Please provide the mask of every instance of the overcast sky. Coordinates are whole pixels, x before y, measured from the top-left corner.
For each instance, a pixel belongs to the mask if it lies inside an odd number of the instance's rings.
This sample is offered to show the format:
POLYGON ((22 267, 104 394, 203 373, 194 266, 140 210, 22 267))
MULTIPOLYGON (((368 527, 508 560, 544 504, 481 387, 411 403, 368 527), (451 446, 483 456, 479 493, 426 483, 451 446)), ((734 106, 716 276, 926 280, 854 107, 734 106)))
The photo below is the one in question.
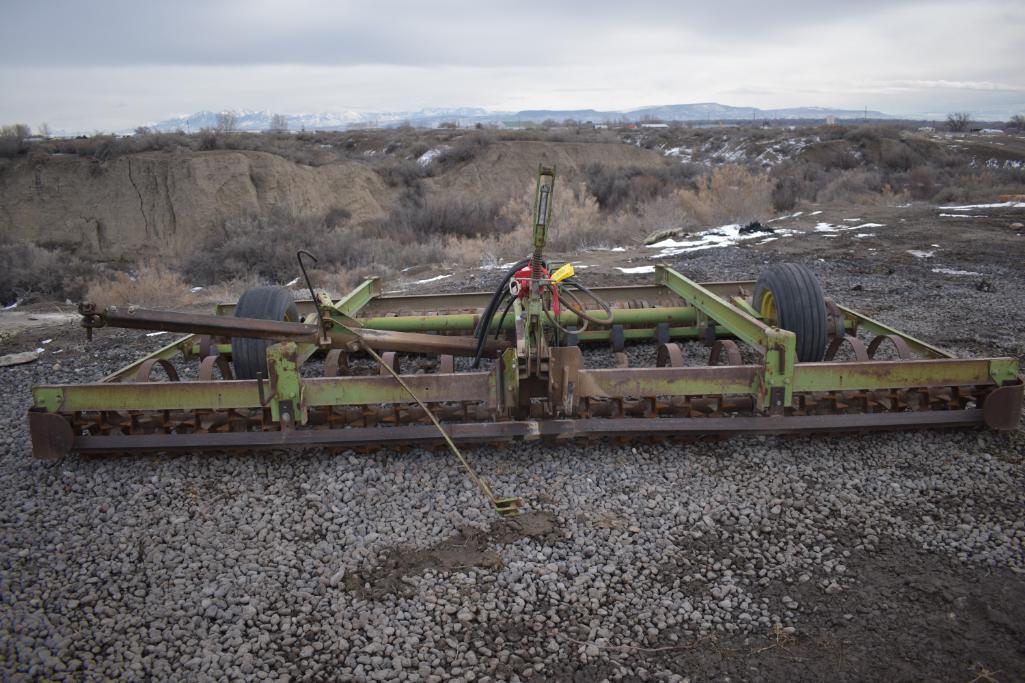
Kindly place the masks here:
POLYGON ((418 110, 427 107, 477 106, 491 109, 562 108, 626 109, 649 105, 711 101, 764 108, 795 106, 863 107, 901 115, 942 114, 954 110, 1008 114, 1025 110, 1025 0, 982 1, 878 0, 649 1, 645 0, 452 1, 190 0, 3 0, 0 43, 0 122, 47 123, 62 130, 117 130, 200 110, 247 109, 286 112, 418 110))

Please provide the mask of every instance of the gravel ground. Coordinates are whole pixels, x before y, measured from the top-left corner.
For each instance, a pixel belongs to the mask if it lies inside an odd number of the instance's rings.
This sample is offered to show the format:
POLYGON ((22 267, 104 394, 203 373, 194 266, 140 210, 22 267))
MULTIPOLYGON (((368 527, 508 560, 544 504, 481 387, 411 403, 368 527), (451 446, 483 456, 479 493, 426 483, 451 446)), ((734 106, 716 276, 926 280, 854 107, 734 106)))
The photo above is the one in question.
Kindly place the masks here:
MULTIPOLYGON (((316 450, 251 456, 191 455, 66 460, 51 465, 30 459, 23 414, 34 382, 93 380, 168 339, 104 329, 89 347, 73 326, 27 331, 0 346, 4 353, 52 339, 40 362, 0 370, 7 391, 0 395, 0 674, 4 679, 315 680, 823 680, 1022 680, 1025 676, 1025 433, 903 433, 843 438, 745 438, 719 442, 477 448, 468 454, 499 495, 524 495, 533 512, 515 520, 496 520, 446 452, 328 453, 316 450)), ((983 272, 990 289, 969 278, 944 275, 904 252, 931 234, 925 219, 912 217, 876 253, 847 237, 703 252, 676 263, 684 273, 711 279, 750 277, 767 261, 793 257, 811 263, 835 298, 963 354, 1024 355, 1022 240, 982 244, 977 235, 947 246, 942 266, 983 272)), ((652 365, 652 347, 633 346, 632 364, 652 365)))

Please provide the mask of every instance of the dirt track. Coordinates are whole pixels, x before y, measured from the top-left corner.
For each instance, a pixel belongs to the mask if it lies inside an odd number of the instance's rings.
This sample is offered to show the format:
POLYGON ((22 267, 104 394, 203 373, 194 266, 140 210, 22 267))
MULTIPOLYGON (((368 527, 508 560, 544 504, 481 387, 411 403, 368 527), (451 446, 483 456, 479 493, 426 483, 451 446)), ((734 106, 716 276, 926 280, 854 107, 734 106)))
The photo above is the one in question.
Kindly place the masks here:
MULTIPOLYGON (((499 491, 524 495, 536 513, 522 523, 495 521, 443 452, 337 456, 316 452, 236 458, 216 455, 92 460, 71 458, 53 467, 28 458, 22 414, 32 382, 92 380, 170 339, 104 329, 90 347, 74 325, 26 330, 0 344, 0 354, 45 346, 37 363, 0 370, 8 391, 0 418, 0 474, 5 492, 0 513, 1 670, 11 677, 114 676, 198 679, 259 675, 312 679, 438 680, 442 677, 544 680, 1025 680, 1025 431, 1004 435, 969 433, 891 434, 857 438, 745 439, 705 444, 476 449, 470 455, 499 491)), ((922 206, 852 210, 832 207, 771 225, 803 232, 771 241, 677 255, 667 260, 687 275, 709 280, 753 277, 769 261, 800 260, 812 266, 836 300, 963 355, 1025 356, 1025 230, 1008 227, 1025 219, 1023 208, 961 211, 986 218, 939 217, 952 211, 922 206), (818 223, 843 224, 845 217, 884 227, 815 233, 818 223)), ((613 269, 653 263, 647 252, 592 252, 580 257, 587 281, 601 284, 644 280, 613 269)), ((652 354, 646 346, 630 350, 638 366, 652 354)))

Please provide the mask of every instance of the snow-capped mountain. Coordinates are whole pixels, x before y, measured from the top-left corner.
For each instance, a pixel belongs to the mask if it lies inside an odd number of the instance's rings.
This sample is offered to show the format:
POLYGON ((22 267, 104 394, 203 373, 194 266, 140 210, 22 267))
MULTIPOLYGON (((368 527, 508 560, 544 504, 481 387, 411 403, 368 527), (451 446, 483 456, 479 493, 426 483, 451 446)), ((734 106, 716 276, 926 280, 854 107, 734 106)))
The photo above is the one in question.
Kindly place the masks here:
MULTIPOLYGON (((289 130, 336 130, 364 126, 385 127, 407 123, 424 127, 436 126, 443 122, 455 122, 465 126, 477 123, 537 123, 547 120, 574 119, 580 121, 605 122, 625 120, 636 121, 655 119, 666 121, 731 121, 757 119, 797 119, 820 120, 830 116, 839 119, 885 119, 894 117, 877 111, 849 110, 818 107, 802 107, 765 110, 751 107, 739 107, 714 103, 695 103, 651 106, 628 110, 558 109, 523 110, 518 112, 494 111, 476 107, 428 108, 415 111, 371 112, 344 110, 315 113, 284 113, 289 130)), ((204 128, 216 128, 221 114, 213 111, 202 111, 171 118, 148 125, 157 130, 195 132, 204 128)), ((255 132, 269 130, 274 111, 235 111, 235 130, 255 132)))

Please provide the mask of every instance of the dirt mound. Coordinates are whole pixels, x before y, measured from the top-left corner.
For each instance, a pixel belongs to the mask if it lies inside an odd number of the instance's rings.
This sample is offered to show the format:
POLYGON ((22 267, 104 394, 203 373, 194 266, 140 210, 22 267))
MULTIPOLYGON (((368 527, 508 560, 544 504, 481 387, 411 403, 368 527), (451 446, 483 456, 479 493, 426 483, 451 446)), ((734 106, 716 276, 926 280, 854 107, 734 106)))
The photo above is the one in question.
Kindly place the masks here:
POLYGON ((440 176, 427 181, 432 188, 465 190, 477 194, 517 194, 522 192, 536 174, 539 163, 555 164, 562 182, 575 182, 584 168, 593 163, 599 163, 607 167, 636 167, 649 168, 666 166, 669 162, 658 152, 620 143, 572 143, 529 141, 501 141, 490 144, 473 160, 440 176))
POLYGON ((517 517, 501 519, 487 531, 470 526, 464 527, 452 538, 425 549, 412 551, 407 548, 392 548, 383 563, 371 570, 345 576, 345 584, 348 589, 367 597, 378 598, 386 594, 405 593, 411 588, 402 578, 419 574, 428 569, 448 571, 477 567, 498 570, 502 565, 501 555, 490 546, 508 544, 525 538, 543 542, 553 542, 561 536, 556 518, 551 513, 539 511, 526 513, 517 517))
POLYGON ((71 245, 91 257, 116 259, 144 255, 176 256, 185 252, 210 231, 229 219, 284 208, 297 215, 322 215, 334 207, 347 209, 355 222, 380 217, 391 194, 377 174, 360 163, 345 161, 318 167, 303 166, 268 153, 243 151, 213 151, 178 153, 151 152, 122 156, 105 163, 69 156, 53 156, 42 162, 20 161, 0 175, 0 236, 43 243, 71 245))

